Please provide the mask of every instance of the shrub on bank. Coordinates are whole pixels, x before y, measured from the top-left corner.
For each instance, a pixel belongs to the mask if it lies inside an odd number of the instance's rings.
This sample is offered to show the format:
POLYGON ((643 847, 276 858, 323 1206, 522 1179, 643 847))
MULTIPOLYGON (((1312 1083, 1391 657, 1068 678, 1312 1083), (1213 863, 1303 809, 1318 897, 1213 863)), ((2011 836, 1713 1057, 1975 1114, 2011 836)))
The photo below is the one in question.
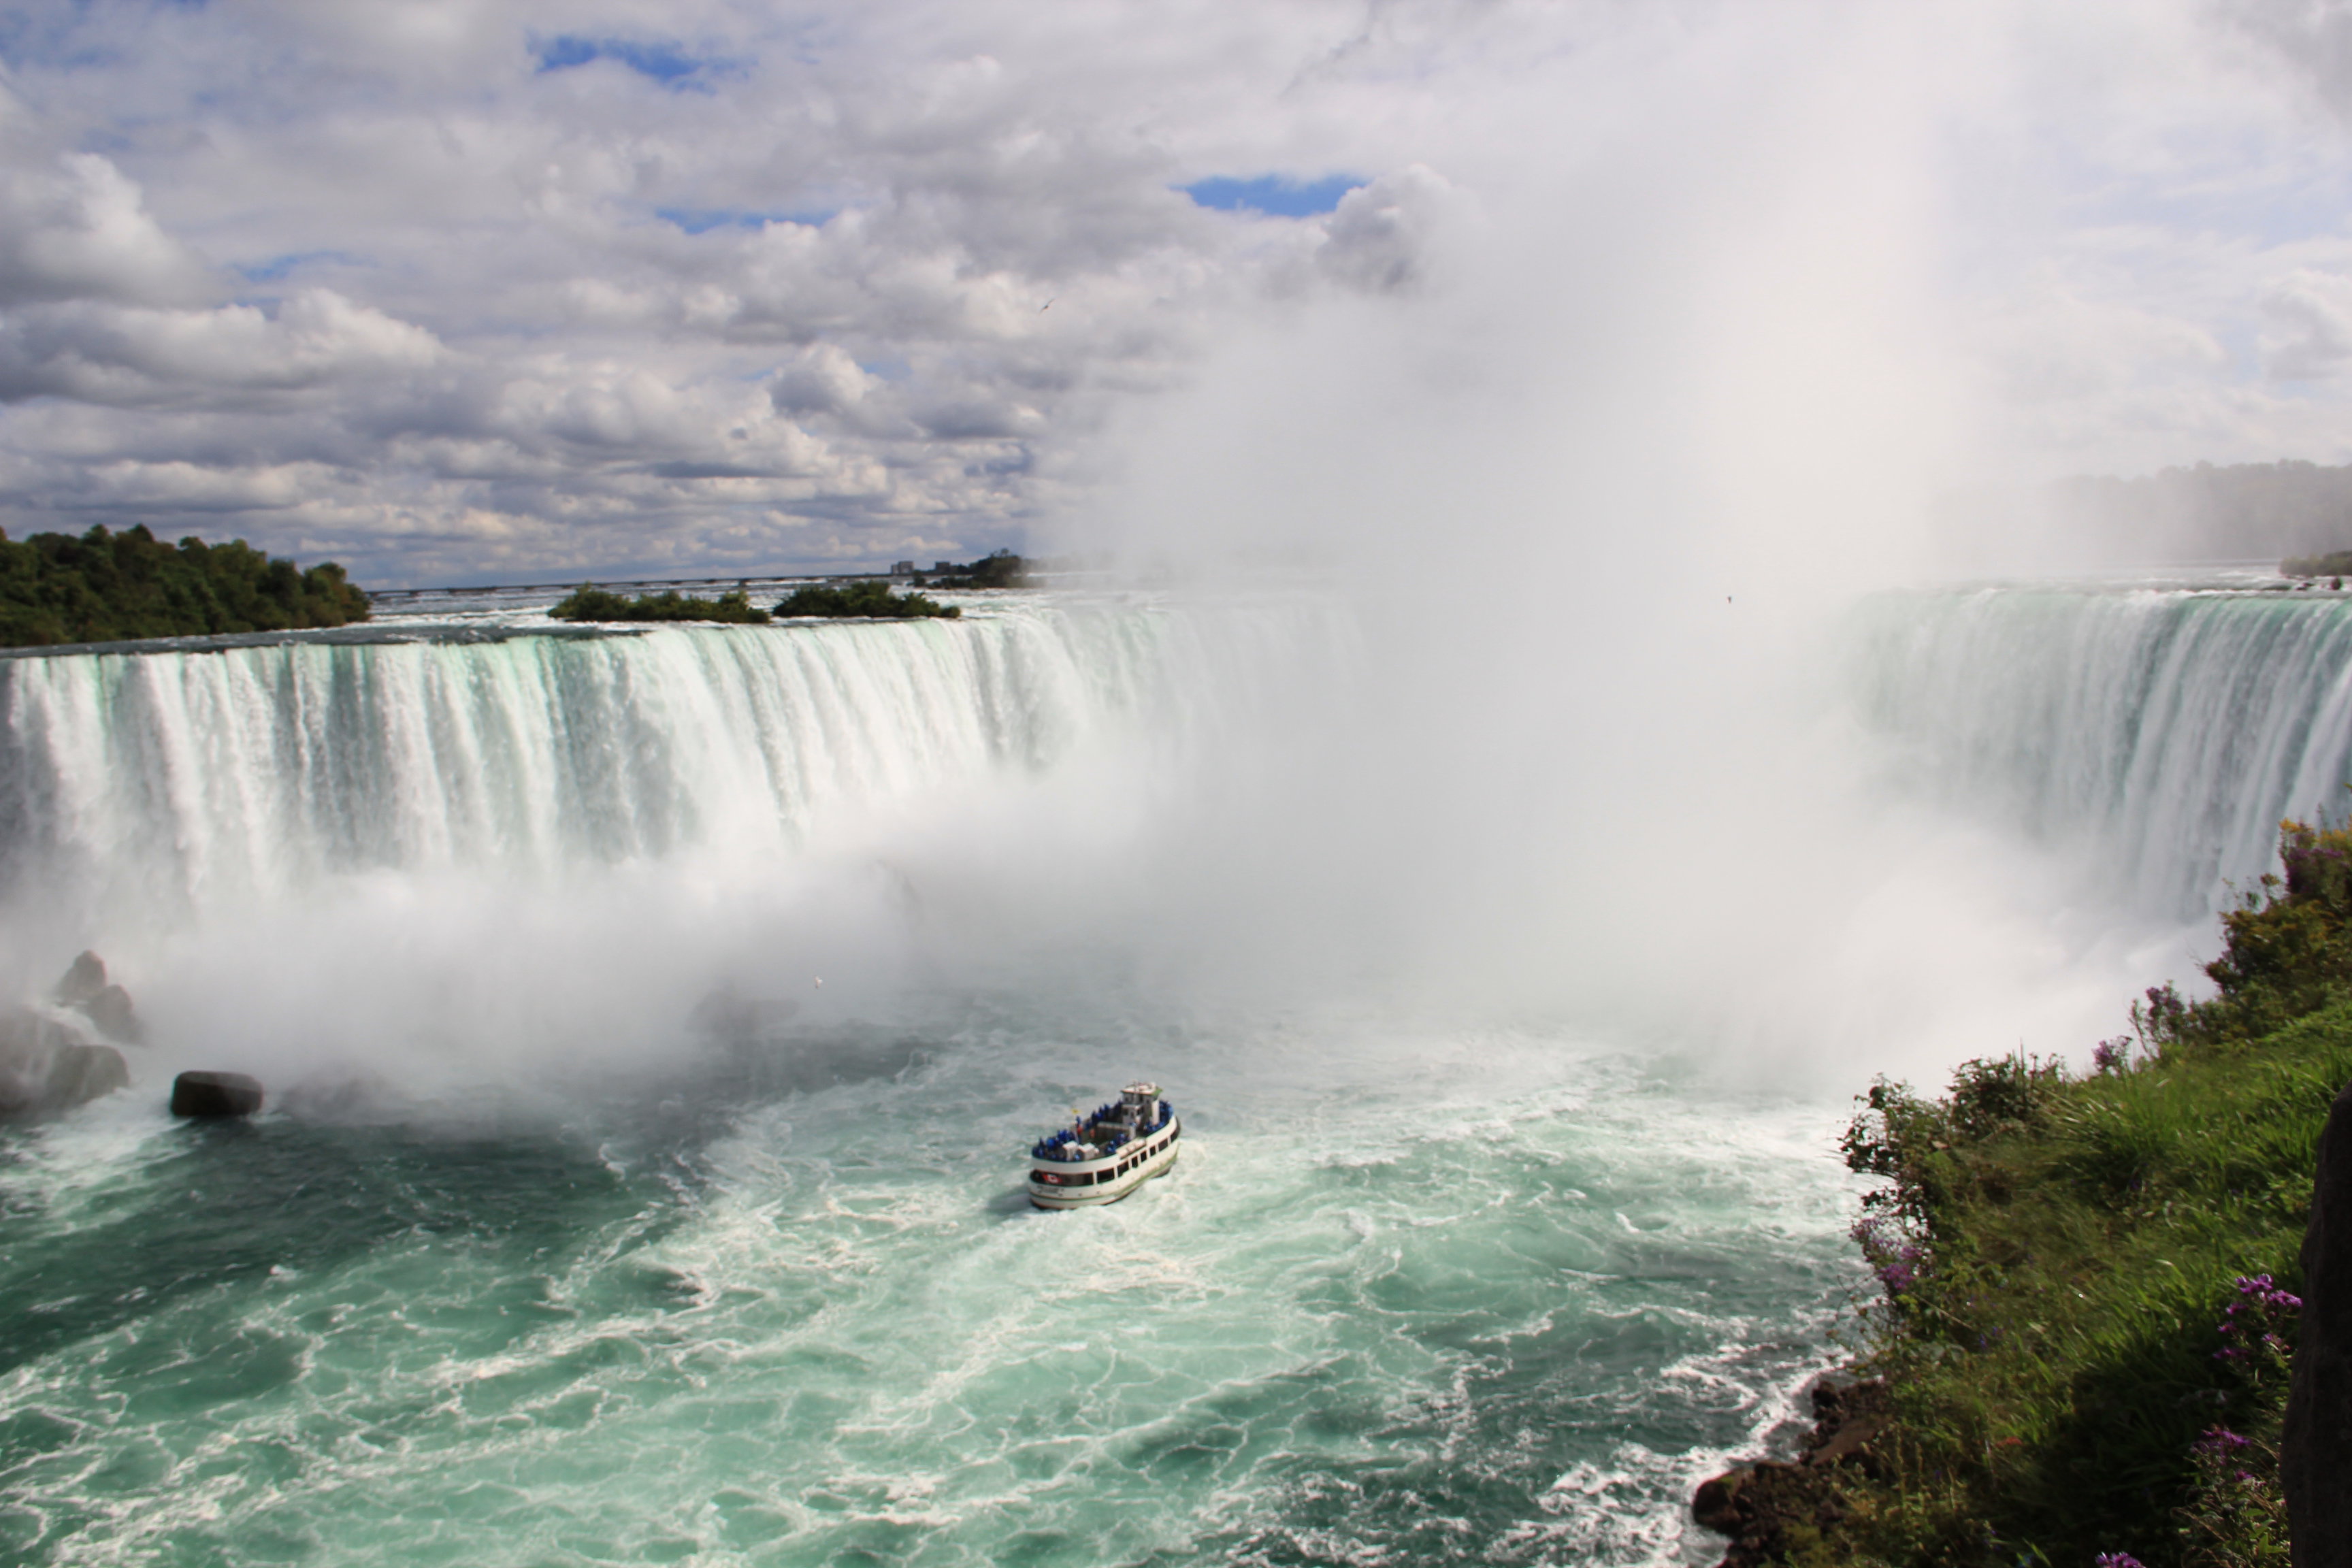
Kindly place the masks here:
POLYGON ((1000 549, 988 555, 962 564, 944 563, 930 574, 918 574, 915 579, 918 585, 960 590, 991 590, 1027 586, 1030 582, 1028 564, 1024 558, 1006 549, 1000 549))
POLYGON ((672 591, 629 599, 618 594, 583 584, 547 612, 554 618, 570 621, 622 622, 713 622, 738 624, 767 624, 769 614, 750 605, 747 594, 740 589, 722 594, 715 601, 688 597, 672 591))
POLYGON ((2287 576, 2311 577, 2352 575, 2352 551, 2341 551, 2306 558, 2289 558, 2282 563, 2280 574, 2287 576))
POLYGON ((336 626, 370 618, 368 597, 332 562, 300 570, 291 560, 270 557, 240 541, 211 546, 193 536, 169 547, 141 525, 117 534, 97 525, 79 536, 43 532, 16 542, 0 533, 0 647, 44 646, 157 637, 336 626))
POLYGON ((961 607, 942 605, 921 593, 894 595, 887 583, 879 579, 866 579, 845 585, 811 584, 796 590, 774 607, 777 617, 880 618, 961 617, 961 607))
POLYGON ((2316 1144, 2335 1094, 2352 1076, 2352 831, 2282 825, 2284 870, 2223 917, 2224 952, 2206 969, 2219 994, 2193 1005, 2162 985, 2132 1006, 2134 1035, 2101 1044, 2089 1077, 2017 1055, 1968 1063, 1937 1099, 1884 1080, 1872 1089, 1843 1144, 1851 1167, 1887 1182, 1868 1198, 1855 1236, 1880 1282, 1857 1372, 1886 1379, 1889 1425, 1833 1485, 1837 1530, 1781 1559, 1949 1564, 2086 1564, 2113 1558, 2160 1568, 2251 1568, 2287 1563, 2276 1453, 2316 1144))

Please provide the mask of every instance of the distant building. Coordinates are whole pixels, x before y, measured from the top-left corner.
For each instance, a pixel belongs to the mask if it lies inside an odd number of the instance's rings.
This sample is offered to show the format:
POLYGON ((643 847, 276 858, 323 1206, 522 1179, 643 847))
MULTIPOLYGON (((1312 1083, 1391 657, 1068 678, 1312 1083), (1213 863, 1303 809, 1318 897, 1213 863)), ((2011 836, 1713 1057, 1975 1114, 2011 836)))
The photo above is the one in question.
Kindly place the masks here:
POLYGON ((944 574, 953 572, 956 568, 953 563, 942 560, 936 563, 933 570, 935 574, 944 574))
POLYGON ((893 563, 888 574, 894 578, 908 578, 915 575, 916 570, 915 563, 909 559, 893 563))

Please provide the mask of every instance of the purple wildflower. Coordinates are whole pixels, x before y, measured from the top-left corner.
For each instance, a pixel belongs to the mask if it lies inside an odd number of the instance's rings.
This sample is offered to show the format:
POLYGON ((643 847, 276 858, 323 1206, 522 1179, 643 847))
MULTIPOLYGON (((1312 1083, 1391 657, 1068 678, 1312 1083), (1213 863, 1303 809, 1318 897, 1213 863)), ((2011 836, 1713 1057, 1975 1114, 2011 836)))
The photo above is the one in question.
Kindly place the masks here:
POLYGON ((1879 1281, 1890 1296, 1898 1296, 1917 1287, 1929 1258, 1926 1248, 1909 1237, 1887 1215, 1868 1214, 1856 1221, 1850 1232, 1879 1281))
POLYGON ((2095 1561, 2096 1568, 2145 1568, 2137 1558, 2126 1552, 2100 1552, 2095 1561))
POLYGON ((2223 1426, 2217 1426, 2207 1429, 2203 1436, 2192 1447, 2192 1451, 2199 1454, 2218 1456, 2235 1452, 2250 1446, 2252 1440, 2223 1426))
POLYGON ((2277 1288, 2272 1275, 2264 1274, 2236 1279, 2238 1300, 2225 1305, 2217 1331, 2225 1342, 2212 1358, 2223 1362, 2248 1361, 2258 1347, 2283 1355, 2290 1350, 2287 1342, 2279 1331, 2302 1307, 2301 1298, 2277 1288))
POLYGON ((2129 1037, 2117 1037, 2095 1043, 2092 1052, 2092 1059, 2096 1071, 2105 1074, 2120 1073, 2127 1067, 2131 1042, 2129 1037))

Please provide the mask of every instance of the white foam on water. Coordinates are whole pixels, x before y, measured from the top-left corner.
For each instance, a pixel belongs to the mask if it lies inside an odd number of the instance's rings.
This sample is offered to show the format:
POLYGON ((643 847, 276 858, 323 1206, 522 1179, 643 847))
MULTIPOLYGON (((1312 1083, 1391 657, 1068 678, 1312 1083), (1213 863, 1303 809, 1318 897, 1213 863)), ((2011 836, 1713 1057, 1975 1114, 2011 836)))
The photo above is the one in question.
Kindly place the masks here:
POLYGON ((1479 1038, 1496 1087, 1449 1062, 1465 1041, 1366 1042, 1391 1068, 1336 1102, 1251 1067, 1262 1042, 1234 1038, 1159 1064, 1188 1121, 1176 1170, 1112 1209, 1042 1215, 1012 1202, 1026 1138, 1073 1092, 1131 1065, 1125 1052, 1094 1049, 1082 1083, 1017 1071, 960 1044, 904 1080, 847 1085, 750 1111, 703 1155, 703 1180, 651 1231, 643 1214, 618 1215, 542 1270, 541 1324, 517 1333, 484 1300, 514 1298, 517 1258, 466 1238, 411 1237, 326 1271, 274 1277, 234 1307, 212 1299, 165 1311, 95 1361, 82 1345, 18 1372, 5 1404, 106 1413, 28 1477, 28 1497, 67 1496, 89 1518, 68 1540, 77 1562, 183 1561, 194 1542, 299 1540, 341 1562, 534 1562, 594 1537, 616 1558, 676 1546, 684 1562, 817 1563, 861 1550, 915 1563, 987 1563, 1025 1540, 1034 1561, 1254 1560, 1278 1536, 1357 1561, 1412 1559, 1439 1538, 1496 1561, 1547 1561, 1579 1542, 1606 1561, 1682 1561, 1680 1492, 1700 1467, 1777 1421, 1786 1388, 1819 1362, 1818 1322, 1859 1279, 1836 1228, 1843 1179, 1822 1161, 1792 1184, 1786 1145, 1822 1137, 1818 1109, 1696 1105, 1567 1040, 1479 1038), (192 1334, 283 1340, 299 1370, 262 1396, 137 1418, 138 1382, 118 1364, 130 1338, 192 1334), (159 1453, 153 1481, 122 1500, 87 1498, 91 1479, 131 1451, 159 1453), (1681 1271, 1716 1269, 1740 1306, 1682 1299, 1681 1271), (1639 1238, 1614 1230, 1607 1212, 1654 1180, 1639 1238), (226 1454, 282 1453, 270 1478, 208 1471, 226 1454), (1308 1521, 1333 1486, 1373 1506, 1308 1521), (1588 1497, 1572 1477, 1608 1476, 1588 1497))

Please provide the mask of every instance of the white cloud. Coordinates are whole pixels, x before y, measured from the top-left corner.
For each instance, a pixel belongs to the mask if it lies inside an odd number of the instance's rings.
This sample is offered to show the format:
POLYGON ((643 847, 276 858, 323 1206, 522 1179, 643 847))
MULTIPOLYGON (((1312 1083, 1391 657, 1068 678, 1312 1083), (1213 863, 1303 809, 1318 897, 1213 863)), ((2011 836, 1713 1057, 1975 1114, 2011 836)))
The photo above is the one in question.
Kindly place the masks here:
POLYGON ((136 303, 174 302, 201 297, 212 290, 206 270, 186 247, 164 233, 144 208, 141 191, 105 157, 74 153, 28 168, 0 169, 0 309, 37 300, 101 300, 136 303))
POLYGON ((2336 373, 2352 357, 2352 277, 2300 268, 2264 289, 2261 302, 2269 327, 2263 344, 2264 362, 2271 374, 2284 380, 2317 379, 2336 373))
POLYGON ((323 289, 305 289, 271 310, 245 304, 204 310, 123 307, 84 301, 20 309, 0 321, 0 403, 43 395, 124 407, 257 394, 294 394, 360 375, 397 374, 433 365, 443 354, 431 333, 323 289))
POLYGON ((1328 223, 1328 238, 1316 254, 1317 264, 1329 276, 1357 289, 1379 293, 1406 289, 1424 281, 1432 263, 1431 247, 1442 231, 1454 191, 1448 182, 1427 167, 1417 163, 1391 175, 1385 175, 1344 195, 1328 223))
MULTIPOLYGON (((786 10, 757 0, 389 0, 364 7, 242 0, 181 8, 97 0, 13 34, 0 111, 0 524, 11 532, 104 521, 328 540, 373 581, 582 565, 740 564, 985 550, 1079 504, 1125 407, 1185 384, 1203 361, 1326 305, 1407 312, 1484 276, 1468 266, 1493 233, 1548 231, 1603 335, 1675 282, 1764 311, 1806 281, 1731 288, 1754 234, 1790 221, 1791 191, 1832 249, 1849 230, 1932 275, 1974 358, 1947 369, 1985 389, 2004 458, 2030 468, 2288 455, 2330 426, 2347 331, 2342 219, 2324 200, 2347 171, 2343 128, 2308 105, 2336 88, 2295 9, 2248 0, 2218 29, 2195 3, 1936 5, 1878 22, 1864 82, 1818 46, 1853 31, 1826 8, 1431 0, 1260 7, 905 0, 786 10), (1207 176, 1363 180, 1324 218, 1205 212, 1179 189, 1207 176), (1899 161, 1918 211, 1866 210, 1827 173, 1855 145, 1899 161), (1783 100, 1828 127, 1790 131, 1783 100)), ((1472 313, 1503 322, 1529 305, 1501 289, 1472 313)))

